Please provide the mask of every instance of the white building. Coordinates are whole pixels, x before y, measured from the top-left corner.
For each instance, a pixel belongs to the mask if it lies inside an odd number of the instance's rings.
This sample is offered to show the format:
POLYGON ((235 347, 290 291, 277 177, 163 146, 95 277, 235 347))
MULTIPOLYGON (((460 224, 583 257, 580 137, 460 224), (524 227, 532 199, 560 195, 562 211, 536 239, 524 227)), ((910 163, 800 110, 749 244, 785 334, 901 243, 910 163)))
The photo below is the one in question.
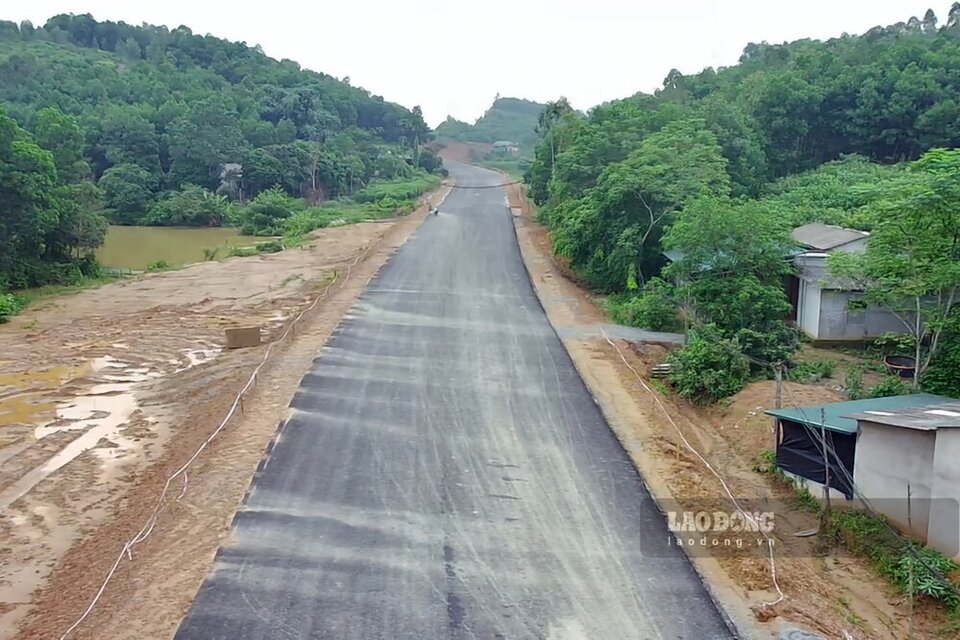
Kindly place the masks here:
POLYGON ((838 252, 860 253, 864 251, 869 237, 869 232, 818 223, 813 223, 793 229, 791 236, 801 250, 792 256, 797 275, 788 277, 787 292, 795 311, 794 319, 799 329, 808 337, 817 341, 862 341, 875 339, 886 333, 906 333, 906 327, 891 311, 863 303, 863 292, 851 283, 830 275, 828 265, 829 255, 838 252))
POLYGON ((910 395, 842 402, 810 407, 777 409, 765 412, 778 420, 777 464, 785 473, 806 485, 814 496, 820 497, 828 479, 834 506, 866 507, 882 514, 893 524, 950 557, 960 560, 960 400, 928 394, 910 395), (824 438, 827 444, 827 464, 824 459, 824 438))

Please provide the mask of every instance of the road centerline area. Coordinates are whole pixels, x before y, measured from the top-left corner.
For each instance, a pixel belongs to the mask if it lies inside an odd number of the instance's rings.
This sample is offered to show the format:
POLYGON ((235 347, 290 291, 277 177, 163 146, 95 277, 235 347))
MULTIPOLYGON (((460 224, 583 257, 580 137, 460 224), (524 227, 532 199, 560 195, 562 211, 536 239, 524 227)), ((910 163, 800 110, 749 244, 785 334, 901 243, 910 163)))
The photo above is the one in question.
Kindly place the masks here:
POLYGON ((500 174, 452 163, 457 182, 480 188, 456 189, 372 281, 302 381, 287 420, 192 607, 175 637, 180 640, 295 638, 374 639, 579 639, 728 638, 733 636, 682 552, 643 554, 643 536, 667 536, 666 525, 630 461, 602 417, 540 306, 522 263, 509 210, 504 208, 500 174))

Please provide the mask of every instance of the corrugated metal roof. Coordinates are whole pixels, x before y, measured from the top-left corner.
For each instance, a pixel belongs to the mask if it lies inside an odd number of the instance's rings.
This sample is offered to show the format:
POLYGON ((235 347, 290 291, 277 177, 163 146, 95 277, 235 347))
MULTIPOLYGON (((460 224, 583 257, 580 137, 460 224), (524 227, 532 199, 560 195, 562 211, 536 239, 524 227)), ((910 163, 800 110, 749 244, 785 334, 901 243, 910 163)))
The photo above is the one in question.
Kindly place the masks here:
POLYGON ((857 433, 857 421, 852 416, 868 411, 884 411, 891 412, 895 410, 922 407, 928 407, 959 402, 955 399, 929 394, 914 394, 909 395, 841 402, 796 408, 773 409, 764 412, 768 415, 818 428, 823 427, 828 430, 850 434, 857 433))
POLYGON ((792 238, 800 245, 822 251, 830 250, 870 236, 868 232, 820 223, 811 223, 794 229, 791 233, 792 238))
POLYGON ((893 409, 878 410, 874 409, 855 414, 851 417, 872 422, 879 424, 921 430, 935 430, 941 428, 960 428, 960 402, 954 401, 941 403, 933 406, 927 405, 893 409))

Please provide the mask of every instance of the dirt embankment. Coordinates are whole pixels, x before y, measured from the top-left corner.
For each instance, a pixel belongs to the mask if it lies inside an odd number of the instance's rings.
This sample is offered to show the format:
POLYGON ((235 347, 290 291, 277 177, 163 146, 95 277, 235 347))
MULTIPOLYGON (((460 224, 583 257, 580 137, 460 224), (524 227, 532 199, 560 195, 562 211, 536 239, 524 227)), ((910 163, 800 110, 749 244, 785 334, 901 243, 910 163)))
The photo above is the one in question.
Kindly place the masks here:
MULTIPOLYGON (((892 590, 862 561, 833 550, 825 551, 820 536, 798 537, 792 534, 818 528, 816 517, 795 506, 794 493, 758 470, 761 451, 773 449, 772 424, 763 411, 774 406, 774 382, 754 382, 722 406, 698 408, 664 391, 649 375, 651 367, 664 361, 666 350, 660 346, 611 341, 599 334, 592 337, 565 337, 563 341, 581 374, 623 444, 636 463, 653 494, 665 510, 686 509, 699 511, 709 504, 727 512, 734 508, 719 479, 692 450, 696 451, 722 477, 732 495, 748 509, 755 505, 775 505, 776 529, 772 532, 777 582, 772 579, 768 546, 749 553, 731 553, 724 548, 694 553, 693 562, 713 592, 747 637, 774 636, 786 626, 810 629, 828 638, 893 639, 907 637, 909 606, 904 598, 892 590)), ((583 336, 583 331, 564 330, 596 326, 605 316, 591 294, 564 276, 567 267, 553 256, 548 231, 534 220, 531 206, 518 185, 510 195, 522 252, 537 291, 555 328, 564 336, 583 336)), ((785 405, 812 404, 842 399, 834 388, 787 383, 784 392, 785 405)), ((937 608, 921 604, 916 610, 914 638, 935 638, 944 618, 937 608)))
POLYGON ((0 621, 0 638, 58 638, 84 612, 123 548, 149 520, 167 478, 187 461, 217 427, 272 343, 271 354, 233 419, 172 487, 149 537, 132 548, 132 559, 124 558, 93 611, 70 638, 170 638, 204 576, 255 469, 302 376, 333 329, 373 275, 422 220, 428 208, 427 198, 413 215, 385 223, 366 223, 317 231, 307 246, 274 254, 205 263, 47 300, 0 329, 0 621), (261 325, 264 345, 254 348, 224 351, 224 328, 245 325, 261 325), (278 343, 295 318, 319 298, 319 303, 278 343))
POLYGON ((441 140, 434 143, 434 147, 438 150, 441 157, 448 160, 464 163, 470 163, 482 159, 488 155, 492 149, 493 145, 489 143, 473 143, 450 140, 441 140))

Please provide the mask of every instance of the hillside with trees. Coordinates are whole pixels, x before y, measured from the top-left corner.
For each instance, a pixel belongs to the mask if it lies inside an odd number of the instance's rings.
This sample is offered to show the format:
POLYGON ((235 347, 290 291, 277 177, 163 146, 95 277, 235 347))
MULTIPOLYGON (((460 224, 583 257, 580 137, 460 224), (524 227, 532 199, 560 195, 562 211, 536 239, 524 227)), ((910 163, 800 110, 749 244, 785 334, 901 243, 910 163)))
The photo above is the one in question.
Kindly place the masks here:
POLYGON ((867 301, 906 300, 919 309, 923 322, 912 338, 931 390, 958 393, 960 389, 945 384, 944 363, 960 361, 960 319, 953 305, 960 291, 960 151, 950 150, 960 145, 960 3, 955 3, 944 26, 930 10, 923 18, 824 41, 803 40, 784 44, 748 44, 738 65, 687 75, 672 70, 658 91, 603 104, 581 117, 563 99, 550 103, 540 116, 541 140, 525 178, 554 239, 555 250, 590 287, 611 295, 611 307, 618 320, 652 328, 691 328, 689 347, 677 355, 677 379, 694 370, 684 394, 708 400, 735 392, 751 372, 766 371, 766 363, 784 359, 796 348, 796 335, 784 320, 790 308, 782 285, 790 228, 814 221, 871 229, 876 240, 859 264, 836 265, 836 270, 863 283, 867 301), (706 388, 709 370, 718 372, 716 387, 706 388))
POLYGON ((449 117, 436 128, 437 137, 467 142, 492 143, 498 141, 510 141, 518 144, 523 148, 532 149, 539 139, 537 135, 538 118, 545 106, 541 104, 522 99, 497 96, 489 109, 472 125, 449 117))
POLYGON ((58 15, 39 28, 29 23, 0 22, 0 291, 66 280, 96 268, 88 253, 102 242, 107 224, 214 225, 245 222, 239 207, 258 198, 287 198, 285 207, 304 197, 309 204, 357 194, 374 181, 410 181, 425 185, 424 174, 439 171, 439 159, 420 145, 431 136, 419 108, 409 110, 328 75, 306 70, 291 60, 272 60, 256 47, 192 33, 190 29, 96 21, 89 15, 58 15))

